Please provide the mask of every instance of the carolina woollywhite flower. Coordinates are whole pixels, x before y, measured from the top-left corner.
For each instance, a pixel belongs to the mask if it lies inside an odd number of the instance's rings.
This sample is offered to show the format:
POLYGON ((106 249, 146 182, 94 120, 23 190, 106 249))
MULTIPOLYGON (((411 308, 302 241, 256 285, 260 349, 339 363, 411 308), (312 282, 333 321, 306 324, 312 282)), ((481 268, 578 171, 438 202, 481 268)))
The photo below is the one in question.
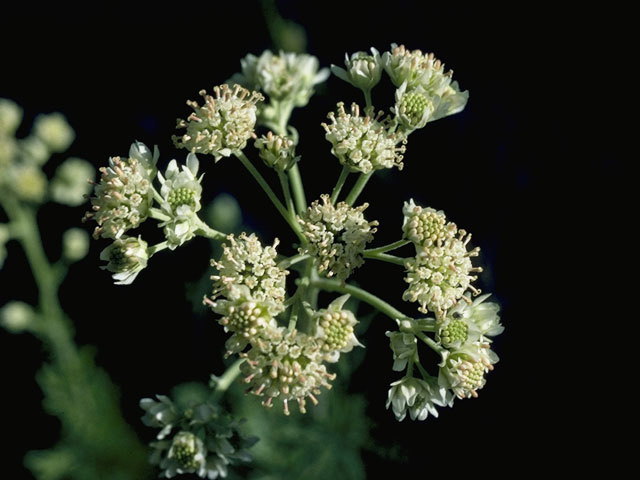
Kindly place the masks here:
POLYGON ((196 214, 201 208, 200 202, 202 191, 201 181, 203 176, 197 177, 199 163, 196 155, 191 153, 187 156, 186 163, 180 170, 175 159, 170 162, 164 176, 158 171, 158 179, 161 186, 160 193, 162 197, 161 209, 170 219, 160 223, 159 227, 164 227, 164 231, 167 242, 168 248, 174 249, 191 239, 199 227, 199 220, 196 214))

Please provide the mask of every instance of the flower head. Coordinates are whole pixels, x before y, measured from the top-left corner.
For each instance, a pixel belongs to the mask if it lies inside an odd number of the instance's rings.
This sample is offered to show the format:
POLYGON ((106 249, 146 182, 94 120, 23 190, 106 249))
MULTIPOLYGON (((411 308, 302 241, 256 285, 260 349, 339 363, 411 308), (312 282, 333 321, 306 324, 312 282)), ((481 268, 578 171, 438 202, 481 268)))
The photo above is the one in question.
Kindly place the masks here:
POLYGON ((354 332, 354 326, 358 323, 353 313, 349 310, 343 309, 344 304, 348 299, 350 295, 343 295, 330 303, 327 309, 322 309, 315 313, 314 318, 317 322, 317 328, 316 337, 325 356, 325 360, 329 362, 337 362, 341 353, 346 353, 351 351, 354 346, 363 346, 356 338, 354 332))
POLYGON ((112 244, 103 250, 100 255, 100 259, 109 263, 106 266, 100 267, 113 273, 112 277, 117 285, 124 285, 131 284, 142 270, 146 268, 149 256, 147 243, 140 237, 137 238, 124 236, 115 240, 112 244))
POLYGON ((161 206, 162 210, 170 219, 163 222, 158 226, 163 227, 168 244, 168 248, 173 250, 192 238, 199 227, 196 214, 201 208, 200 200, 202 192, 201 180, 203 176, 197 177, 199 163, 195 154, 190 153, 187 157, 186 163, 180 171, 175 160, 170 161, 164 176, 158 172, 158 176, 161 186, 160 193, 163 199, 161 206))
POLYGON ((270 131, 265 135, 263 135, 255 141, 255 147, 259 150, 259 155, 266 165, 279 171, 285 171, 291 168, 299 159, 295 154, 295 146, 292 139, 283 135, 275 135, 270 131))
POLYGON ((328 69, 318 70, 319 64, 318 59, 313 55, 281 52, 277 55, 267 50, 258 57, 250 54, 241 60, 242 73, 234 76, 232 81, 251 89, 260 90, 269 96, 272 101, 281 102, 289 101, 298 106, 305 106, 314 92, 314 86, 326 80, 329 74, 328 69))
POLYGON ((453 71, 445 71, 443 62, 435 58, 433 53, 423 53, 419 50, 410 51, 402 45, 391 44, 391 51, 383 53, 382 62, 385 69, 395 86, 403 90, 399 97, 403 97, 405 93, 418 93, 424 97, 418 101, 431 111, 425 121, 433 121, 462 111, 466 105, 468 98, 468 91, 461 92, 457 83, 452 81, 453 71))
POLYGON ((223 246, 223 252, 221 257, 218 261, 212 260, 210 264, 218 270, 218 274, 211 277, 214 282, 213 300, 222 295, 230 300, 237 300, 246 294, 245 290, 236 288, 243 285, 248 289, 250 298, 254 301, 261 302, 269 305, 270 312, 274 315, 284 310, 283 304, 285 295, 285 277, 289 272, 277 266, 275 259, 277 254, 276 249, 279 242, 275 240, 273 246, 263 247, 261 243, 255 234, 247 236, 244 232, 238 237, 229 234, 226 242, 223 246))
POLYGON ((392 109, 404 129, 409 132, 418 129, 423 128, 430 119, 435 109, 434 104, 427 92, 419 86, 409 90, 406 89, 407 84, 403 83, 401 87, 397 89, 395 94, 396 100, 395 108, 392 109))
POLYGON ((326 132, 325 138, 332 144, 332 152, 339 160, 341 164, 349 166, 351 170, 365 173, 384 168, 391 168, 395 166, 402 170, 403 165, 402 160, 406 141, 405 137, 390 132, 386 120, 380 120, 382 112, 374 118, 371 110, 362 118, 358 104, 352 103, 350 115, 345 110, 344 105, 341 101, 337 106, 337 115, 331 111, 328 116, 332 123, 322 125, 326 132), (403 143, 400 147, 396 145, 403 143))
POLYGON ((303 233, 309 242, 299 249, 300 253, 306 253, 318 259, 319 263, 318 268, 320 272, 327 271, 328 278, 334 275, 343 282, 350 276, 353 271, 364 263, 363 252, 367 244, 373 240, 373 235, 376 231, 377 221, 367 222, 363 214, 364 210, 368 207, 366 203, 356 208, 350 207, 346 202, 341 202, 334 206, 330 201, 329 196, 325 194, 321 196, 322 204, 319 200, 314 201, 302 217, 298 217, 298 221, 302 225, 303 233))
POLYGON ((9 186, 19 198, 29 202, 42 202, 45 198, 47 190, 47 179, 42 170, 38 167, 29 163, 21 163, 13 166, 9 171, 7 176, 9 180, 9 186))
POLYGON ((44 115, 42 114, 36 117, 33 128, 37 137, 45 143, 49 150, 56 153, 65 151, 71 144, 75 138, 75 133, 64 117, 61 113, 53 113, 44 115))
POLYGON ((289 414, 289 401, 296 401, 302 414, 306 411, 306 399, 309 398, 316 405, 318 399, 314 396, 321 393, 320 387, 331 388, 329 381, 335 379, 335 374, 329 374, 322 363, 323 357, 319 344, 311 337, 295 330, 281 336, 280 340, 269 343, 261 348, 253 347, 246 353, 241 355, 248 360, 241 365, 241 371, 245 375, 244 382, 248 384, 251 392, 256 395, 266 397, 262 404, 270 408, 275 398, 282 401, 284 414, 289 414))
POLYGON ((152 156, 146 145, 136 141, 131 147, 128 158, 113 157, 109 158, 109 166, 100 168, 101 176, 100 182, 95 186, 94 195, 91 199, 93 211, 86 214, 85 219, 94 219, 98 225, 95 229, 93 235, 96 239, 100 237, 118 239, 125 232, 140 225, 147 217, 153 198, 151 182, 156 173, 155 165, 158 157, 157 148, 152 156))
POLYGON ((495 303, 485 301, 491 294, 485 294, 472 301, 467 295, 465 301, 459 303, 447 313, 446 317, 439 319, 436 339, 444 346, 449 349, 454 348, 459 348, 463 345, 470 342, 488 341, 484 336, 495 336, 501 334, 504 330, 498 315, 499 305, 495 303))
POLYGON ((415 257, 405 261, 405 267, 407 274, 404 280, 410 285, 403 294, 403 300, 420 303, 419 311, 425 313, 430 310, 440 317, 444 316, 446 311, 456 305, 460 299, 468 299, 462 295, 469 287, 477 294, 481 293, 470 284, 478 278, 473 273, 481 271, 478 267, 473 267, 470 257, 476 256, 480 253, 478 248, 468 251, 466 247, 471 238, 464 230, 460 230, 457 237, 449 238, 429 247, 424 246, 416 247, 417 253, 415 257))
POLYGON ((439 385, 445 388, 451 389, 458 398, 478 397, 477 393, 486 383, 485 374, 494 369, 493 365, 499 361, 498 357, 491 349, 488 342, 480 342, 468 343, 459 349, 451 351, 445 350, 440 365, 439 385))
POLYGON ((204 99, 204 103, 201 107, 195 100, 186 102, 195 111, 185 119, 177 119, 177 128, 186 128, 186 133, 180 136, 172 136, 175 147, 184 148, 193 153, 213 154, 217 162, 223 157, 229 157, 233 150, 240 150, 244 148, 249 138, 255 137, 254 130, 256 119, 256 104, 264 98, 257 92, 250 92, 239 85, 230 88, 227 84, 214 87, 215 97, 207 94, 204 89, 199 92, 204 99))
POLYGON ((388 395, 388 399, 386 405, 387 410, 391 405, 397 420, 401 421, 405 418, 408 411, 412 420, 425 420, 429 414, 438 418, 438 413, 436 406, 451 406, 451 399, 447 394, 446 389, 438 385, 435 379, 423 380, 411 377, 404 377, 400 380, 392 383, 388 395))
POLYGON ((434 208, 417 206, 411 198, 409 202, 405 202, 403 208, 403 231, 405 237, 417 246, 431 247, 432 245, 440 243, 455 236, 457 232, 457 227, 454 223, 446 221, 446 217, 443 211, 436 211, 434 208))
POLYGON ((90 193, 91 189, 90 181, 95 177, 95 170, 93 166, 84 160, 77 158, 69 158, 57 168, 55 175, 50 186, 50 192, 53 199, 57 202, 65 205, 74 206, 78 206, 86 201, 86 196, 90 193))
POLYGON ((331 67, 331 71, 339 78, 351 84, 355 87, 366 91, 372 89, 380 81, 382 69, 381 57, 378 51, 372 47, 371 54, 360 51, 353 54, 350 57, 345 53, 345 63, 346 69, 333 65, 331 67))

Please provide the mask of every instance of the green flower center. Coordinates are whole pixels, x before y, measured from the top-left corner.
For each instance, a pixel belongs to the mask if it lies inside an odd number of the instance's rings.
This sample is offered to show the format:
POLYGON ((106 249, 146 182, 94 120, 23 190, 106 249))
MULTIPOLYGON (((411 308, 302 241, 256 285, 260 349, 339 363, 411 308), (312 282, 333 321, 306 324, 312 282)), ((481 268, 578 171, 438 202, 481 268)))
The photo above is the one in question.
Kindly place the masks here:
POLYGON ((125 267, 129 262, 129 258, 126 254, 126 248, 118 248, 116 247, 111 250, 109 254, 109 259, 110 263, 112 263, 114 267, 119 267, 117 268, 125 267))
POLYGON ((259 327, 259 319, 266 315, 266 309, 251 302, 247 302, 232 311, 226 319, 228 328, 232 331, 237 332, 245 337, 249 337, 255 335, 259 327))
POLYGON ((184 469, 195 469, 198 467, 198 463, 196 460, 197 449, 196 449, 195 445, 185 443, 181 443, 173 446, 173 457, 180 466, 184 469))
POLYGON ((188 205, 195 208, 196 203, 195 199, 196 195, 196 191, 183 187, 171 190, 168 196, 167 200, 169 204, 174 211, 180 206, 184 205, 188 205))
POLYGON ((440 337, 442 341, 445 345, 450 345, 457 342, 463 343, 467 340, 469 327, 465 321, 461 319, 454 319, 445 326, 440 333, 440 337))
POLYGON ((344 312, 328 312, 322 316, 320 324, 324 330, 324 342, 323 349, 329 351, 338 350, 344 348, 347 344, 353 332, 353 327, 349 324, 348 315, 344 312))
POLYGON ((422 93, 416 92, 404 94, 401 105, 404 112, 411 120, 414 124, 420 121, 425 111, 429 106, 430 102, 422 93))

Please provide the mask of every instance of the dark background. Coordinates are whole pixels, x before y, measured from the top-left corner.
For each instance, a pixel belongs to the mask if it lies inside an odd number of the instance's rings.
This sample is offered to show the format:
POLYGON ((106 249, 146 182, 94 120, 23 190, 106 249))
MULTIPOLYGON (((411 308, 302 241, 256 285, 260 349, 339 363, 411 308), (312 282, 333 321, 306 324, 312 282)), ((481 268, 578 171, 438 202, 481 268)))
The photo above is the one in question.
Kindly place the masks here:
MULTIPOLYGON (((444 7, 397 0, 384 7, 372 4, 280 1, 281 13, 306 27, 309 52, 319 57, 322 66, 341 64, 345 53, 376 46, 382 53, 393 42, 434 52, 452 69, 462 88, 470 90, 470 101, 462 113, 433 123, 410 138, 404 170, 374 177, 360 199, 372 203, 366 215, 381 222, 375 243, 396 240, 400 231, 402 202, 409 198, 442 210, 461 227, 473 232, 474 243, 482 248, 481 263, 486 269, 479 282, 501 304, 505 333, 493 344, 501 359, 477 400, 462 401, 426 422, 396 422, 384 406, 388 384, 395 379, 385 332, 394 325, 380 315, 364 337, 368 355, 353 380, 352 391, 367 394, 375 442, 384 449, 400 445, 404 461, 399 464, 371 451, 363 453, 370 478, 382 467, 394 467, 398 473, 428 472, 435 467, 473 473, 498 456, 515 460, 524 468, 545 470, 552 460, 565 456, 565 441, 585 427, 564 413, 579 408, 567 391, 573 388, 559 356, 566 317, 556 305, 568 293, 563 284, 571 274, 571 252, 562 250, 573 242, 572 223, 585 207, 597 212, 602 206, 590 195, 578 209, 587 176, 596 171, 603 186, 613 178, 621 161, 615 148, 600 141, 614 127, 600 123, 600 134, 577 128, 576 108, 589 103, 585 119, 597 118, 604 80, 598 79, 588 95, 583 94, 584 77, 570 72, 582 63, 588 73, 605 67, 598 40, 587 27, 592 21, 581 11, 533 8, 444 7), (588 158, 570 144, 577 132, 588 145, 588 158)), ((62 111, 78 135, 69 152, 101 167, 110 155, 125 155, 133 139, 160 146, 162 169, 172 157, 185 157, 170 144, 176 117, 188 114, 185 99, 196 99, 198 90, 222 83, 240 68, 239 59, 249 52, 257 54, 272 45, 258 4, 253 2, 185 3, 168 7, 28 7, 1 15, 0 41, 3 51, 0 96, 13 99, 25 109, 23 135, 38 112, 62 111)), ((185 282, 195 282, 208 270, 208 241, 199 239, 170 254, 159 254, 131 287, 114 287, 106 273, 99 270, 98 254, 106 242, 93 242, 89 258, 73 267, 61 291, 63 306, 76 323, 78 343, 97 346, 97 360, 121 388, 123 408, 128 421, 140 431, 138 398, 168 391, 172 385, 189 380, 205 381, 211 372, 221 372, 222 334, 210 315, 193 315, 191 302, 184 300, 185 282)), ((0 333, 0 361, 3 366, 2 412, 24 421, 4 429, 11 444, 3 449, 12 466, 18 466, 25 450, 50 447, 57 435, 57 422, 40 411, 41 393, 32 377, 46 356, 35 338, 0 333)), ((319 125, 338 100, 363 102, 359 93, 333 76, 305 110, 296 110, 291 121, 301 133, 302 172, 309 200, 331 189, 340 170, 319 125)), ((285 254, 292 238, 252 180, 232 158, 214 165, 203 159, 205 198, 224 191, 236 194, 245 214, 245 222, 266 240, 280 236, 285 254)), ((358 281, 408 313, 412 307, 399 300, 405 285, 396 266, 370 263, 359 271, 358 281)), ((2 275, 1 297, 34 301, 36 292, 15 244, 2 275)), ((47 205, 41 215, 44 241, 54 259, 62 230, 79 222, 84 210, 47 205)), ((376 107, 389 108, 394 93, 388 84, 373 91, 376 107)), ((65 157, 54 157, 49 172, 65 157)))

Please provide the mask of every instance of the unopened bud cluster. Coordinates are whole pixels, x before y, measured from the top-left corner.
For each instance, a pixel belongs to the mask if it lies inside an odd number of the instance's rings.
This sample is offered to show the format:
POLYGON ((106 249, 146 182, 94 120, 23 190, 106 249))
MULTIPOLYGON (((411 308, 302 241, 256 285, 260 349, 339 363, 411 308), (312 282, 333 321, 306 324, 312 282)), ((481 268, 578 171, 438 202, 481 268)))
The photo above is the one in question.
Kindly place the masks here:
POLYGON ((266 165, 278 171, 283 172, 290 169, 300 158, 295 156, 295 146, 292 139, 283 135, 275 135, 270 131, 265 135, 263 135, 255 141, 255 147, 258 149, 259 155, 266 165))

